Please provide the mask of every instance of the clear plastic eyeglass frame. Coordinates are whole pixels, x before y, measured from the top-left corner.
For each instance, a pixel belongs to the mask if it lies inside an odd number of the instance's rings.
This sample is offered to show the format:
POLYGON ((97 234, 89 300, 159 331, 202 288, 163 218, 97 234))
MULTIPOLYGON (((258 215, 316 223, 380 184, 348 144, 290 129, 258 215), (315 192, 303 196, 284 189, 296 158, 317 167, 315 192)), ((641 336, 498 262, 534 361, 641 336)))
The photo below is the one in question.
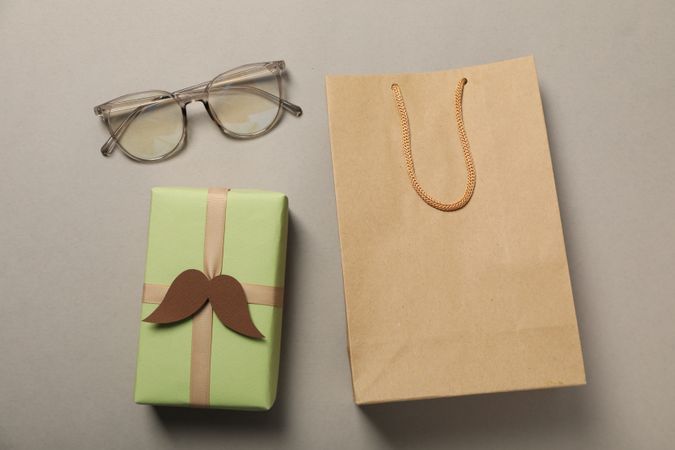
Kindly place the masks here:
POLYGON ((282 74, 285 68, 285 61, 275 61, 244 65, 220 74, 211 80, 172 92, 156 90, 135 93, 119 97, 94 107, 94 113, 102 119, 111 135, 101 148, 101 153, 107 157, 118 147, 127 157, 140 162, 156 162, 170 158, 184 148, 187 138, 187 118, 186 105, 196 101, 202 103, 211 118, 225 135, 237 139, 252 139, 270 132, 278 123, 284 110, 297 117, 302 116, 302 108, 283 98, 283 79, 282 74), (126 148, 122 142, 125 133, 140 116, 154 108, 168 107, 179 108, 182 116, 182 131, 178 130, 175 137, 176 142, 174 147, 153 156, 142 156, 126 148), (272 109, 268 112, 265 122, 256 129, 246 132, 228 127, 214 105, 214 96, 225 95, 238 95, 270 103, 272 109), (267 79, 267 85, 273 89, 262 89, 256 86, 257 80, 267 79), (124 117, 115 122, 115 114, 124 117), (275 115, 273 107, 277 107, 275 115))

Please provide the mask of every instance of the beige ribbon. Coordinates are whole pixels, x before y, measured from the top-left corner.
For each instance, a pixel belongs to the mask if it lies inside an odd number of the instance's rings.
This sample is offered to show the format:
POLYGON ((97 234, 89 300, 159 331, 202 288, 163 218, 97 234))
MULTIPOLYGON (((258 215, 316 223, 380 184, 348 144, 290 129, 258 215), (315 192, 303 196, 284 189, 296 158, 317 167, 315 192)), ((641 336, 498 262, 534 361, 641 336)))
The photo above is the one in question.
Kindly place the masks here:
MULTIPOLYGON (((192 317, 192 331, 190 377, 190 405, 195 406, 208 407, 210 403, 210 383, 212 343, 213 311, 211 304, 207 302, 202 309, 192 317)), ((222 270, 225 223, 228 190, 223 188, 209 188, 207 198, 206 220, 204 246, 204 272, 209 279, 219 276, 222 270)), ((242 284, 248 303, 281 307, 283 300, 283 288, 251 284, 242 284)), ((157 304, 161 303, 169 289, 169 285, 145 284, 143 288, 142 302, 152 304, 157 304)))
MULTIPOLYGON (((207 303, 200 311, 193 316, 192 325, 190 380, 190 403, 194 406, 208 406, 210 402, 210 374, 213 315, 211 304, 207 303)), ((225 218, 227 199, 227 189, 217 188, 209 188, 207 198, 206 220, 204 244, 204 272, 209 280, 221 273, 222 267, 225 218)))

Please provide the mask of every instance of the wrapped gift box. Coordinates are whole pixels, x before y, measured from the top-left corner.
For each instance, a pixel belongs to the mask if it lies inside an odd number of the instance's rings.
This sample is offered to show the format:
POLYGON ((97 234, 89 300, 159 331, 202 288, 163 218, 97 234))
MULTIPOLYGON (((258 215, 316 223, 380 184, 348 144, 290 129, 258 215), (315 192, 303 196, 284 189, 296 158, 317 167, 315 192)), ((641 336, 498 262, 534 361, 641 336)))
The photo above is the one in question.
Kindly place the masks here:
POLYGON ((276 395, 279 360, 287 227, 287 199, 284 194, 262 191, 232 189, 153 188, 152 198, 135 391, 135 402, 145 404, 261 410, 267 410, 273 405, 276 395))

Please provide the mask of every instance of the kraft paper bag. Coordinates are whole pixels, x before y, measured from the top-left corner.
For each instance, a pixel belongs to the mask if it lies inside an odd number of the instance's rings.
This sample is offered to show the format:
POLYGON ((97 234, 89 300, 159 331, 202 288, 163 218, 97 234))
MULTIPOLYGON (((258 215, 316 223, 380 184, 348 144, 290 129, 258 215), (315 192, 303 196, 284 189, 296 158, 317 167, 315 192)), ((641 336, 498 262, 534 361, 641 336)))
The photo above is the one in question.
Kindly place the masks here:
POLYGON ((350 359, 355 402, 361 404, 586 384, 584 368, 541 100, 532 56, 498 63, 431 73, 326 77, 326 85, 343 270, 350 359), (460 104, 475 172, 475 190, 465 207, 452 211, 442 211, 427 204, 412 186, 404 158, 402 122, 391 85, 398 84, 407 110, 414 166, 419 184, 432 197, 448 202, 459 199, 467 187, 467 171, 456 118, 455 90, 460 79, 467 78, 460 104))

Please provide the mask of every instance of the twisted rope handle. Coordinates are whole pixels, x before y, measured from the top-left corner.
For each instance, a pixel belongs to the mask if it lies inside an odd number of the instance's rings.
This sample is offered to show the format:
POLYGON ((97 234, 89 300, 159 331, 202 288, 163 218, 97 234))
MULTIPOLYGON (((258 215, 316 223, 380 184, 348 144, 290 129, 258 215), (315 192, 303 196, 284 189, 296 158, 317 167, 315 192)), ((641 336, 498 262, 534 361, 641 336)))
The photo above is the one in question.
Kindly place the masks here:
POLYGON ((406 167, 411 184, 421 199, 429 205, 441 211, 454 211, 462 208, 468 203, 474 192, 476 181, 476 173, 464 124, 462 106, 463 89, 467 82, 467 78, 462 78, 458 83, 455 90, 455 116, 459 138, 462 147, 467 173, 467 182, 463 196, 457 201, 450 203, 444 203, 434 198, 425 191, 417 180, 411 146, 411 136, 408 115, 400 87, 397 83, 392 84, 391 88, 394 96, 394 100, 399 113, 402 133, 402 148, 406 167))

